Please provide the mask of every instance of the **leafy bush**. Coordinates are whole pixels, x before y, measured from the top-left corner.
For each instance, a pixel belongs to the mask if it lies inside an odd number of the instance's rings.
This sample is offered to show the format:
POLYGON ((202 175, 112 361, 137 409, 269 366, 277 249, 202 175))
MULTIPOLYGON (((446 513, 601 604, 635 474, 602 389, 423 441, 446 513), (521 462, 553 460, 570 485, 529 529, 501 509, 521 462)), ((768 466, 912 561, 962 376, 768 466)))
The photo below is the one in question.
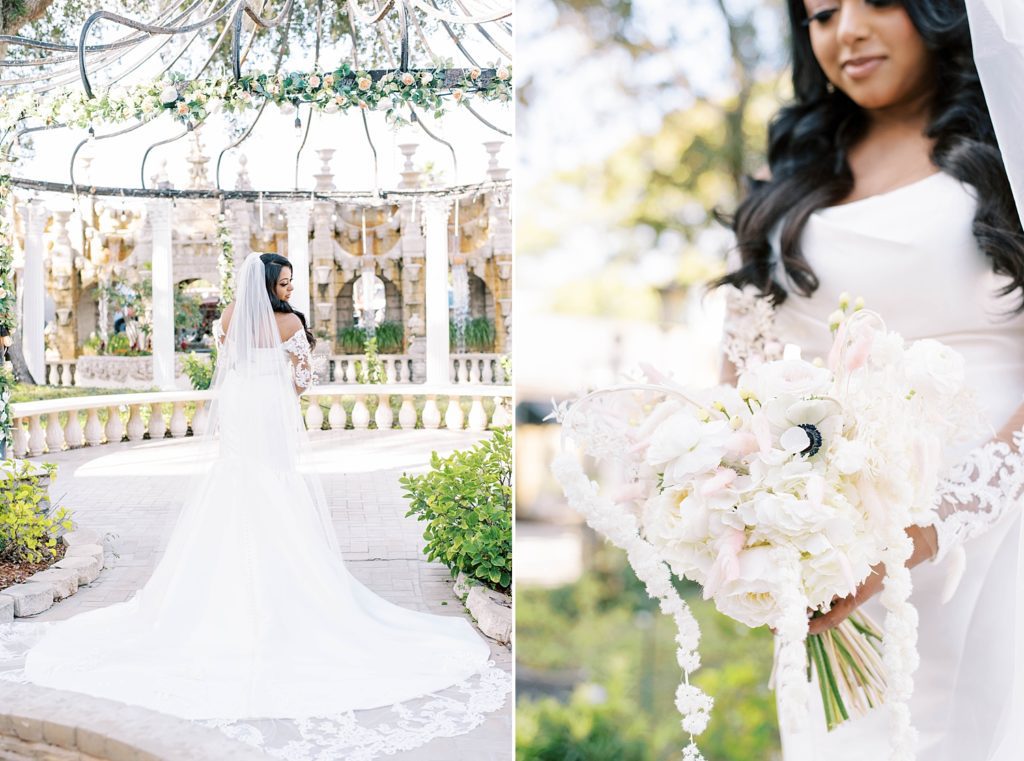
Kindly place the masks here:
POLYGON ((356 361, 356 379, 359 384, 382 384, 387 382, 387 377, 385 369, 378 356, 377 349, 377 341, 375 337, 367 339, 365 347, 365 361, 356 361))
POLYGON ((106 353, 110 355, 119 356, 127 356, 133 354, 131 343, 126 333, 116 333, 109 337, 106 348, 106 353))
POLYGON ((366 332, 363 328, 356 326, 349 326, 339 329, 337 336, 337 340, 341 353, 348 354, 359 354, 364 352, 366 341, 366 332))
POLYGON ((625 725, 629 720, 621 701, 612 702, 591 700, 584 689, 577 689, 568 705, 550 697, 536 701, 520 700, 516 708, 516 761, 647 761, 651 758, 644 738, 634 731, 626 731, 625 725))
POLYGON ((195 352, 191 352, 184 358, 183 369, 195 390, 206 390, 210 388, 216 365, 217 354, 215 347, 211 352, 208 359, 200 357, 195 352))
POLYGON ((510 587, 512 566, 511 431, 505 428, 494 431, 492 436, 467 450, 457 451, 445 459, 432 452, 430 472, 417 476, 403 475, 400 481, 411 504, 406 516, 414 516, 428 524, 423 534, 427 542, 424 551, 429 560, 439 560, 447 566, 454 577, 460 572, 489 586, 504 591, 510 587))
MULTIPOLYGON (((34 472, 32 464, 22 460, 0 460, 0 471, 7 473, 7 479, 0 482, 3 486, 0 490, 0 561, 38 563, 47 558, 56 557, 56 536, 59 529, 70 530, 72 526, 71 515, 65 508, 48 507, 48 493, 46 487, 40 484, 44 477, 34 472)), ((56 465, 44 463, 45 477, 52 477, 56 470, 56 465)))
POLYGON ((375 332, 377 343, 377 350, 382 354, 398 354, 402 352, 404 348, 404 328, 401 322, 393 321, 385 321, 376 327, 375 332))
MULTIPOLYGON (((496 333, 493 321, 486 317, 476 317, 467 321, 465 328, 465 351, 470 352, 484 353, 493 351, 496 333)), ((457 348, 457 328, 454 322, 449 322, 449 330, 450 346, 453 350, 457 348)))

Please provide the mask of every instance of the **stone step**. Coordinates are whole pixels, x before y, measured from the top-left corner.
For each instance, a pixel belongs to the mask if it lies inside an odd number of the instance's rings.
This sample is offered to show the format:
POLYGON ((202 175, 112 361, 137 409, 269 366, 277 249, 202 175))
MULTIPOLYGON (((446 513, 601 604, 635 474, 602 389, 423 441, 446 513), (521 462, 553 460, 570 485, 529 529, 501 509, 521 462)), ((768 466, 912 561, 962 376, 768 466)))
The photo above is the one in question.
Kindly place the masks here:
POLYGON ((66 557, 54 565, 55 568, 72 569, 78 573, 78 580, 80 585, 90 583, 97 578, 101 569, 100 563, 94 557, 86 556, 74 556, 70 557, 66 557))
POLYGON ((471 588, 466 600, 466 606, 477 621, 478 626, 485 635, 503 644, 510 643, 512 628, 512 610, 510 597, 480 585, 471 588))
POLYGON ((78 574, 77 570, 52 567, 35 574, 28 579, 29 582, 47 583, 53 586, 55 599, 63 599, 75 594, 79 585, 78 574))
POLYGON ((78 528, 76 530, 66 533, 62 537, 62 541, 69 547, 73 547, 79 545, 85 545, 100 544, 100 535, 95 531, 90 529, 78 528))
POLYGON ((13 606, 14 616, 19 617, 31 616, 49 609, 54 603, 54 590, 52 585, 45 583, 31 582, 25 582, 13 585, 5 589, 3 594, 13 598, 13 606))
POLYGON ((104 566, 104 549, 98 544, 72 544, 66 551, 65 557, 90 557, 96 560, 99 564, 101 570, 104 566))
POLYGON ((14 603, 13 598, 0 592, 0 624, 7 623, 13 621, 14 615, 14 603))

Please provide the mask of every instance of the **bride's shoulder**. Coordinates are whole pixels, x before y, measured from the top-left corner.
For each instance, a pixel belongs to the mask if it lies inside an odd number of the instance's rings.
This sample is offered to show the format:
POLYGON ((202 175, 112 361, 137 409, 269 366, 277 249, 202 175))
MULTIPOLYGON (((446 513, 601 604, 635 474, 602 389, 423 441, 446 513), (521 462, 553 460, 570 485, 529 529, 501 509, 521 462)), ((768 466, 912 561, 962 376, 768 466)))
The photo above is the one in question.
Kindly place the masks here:
POLYGON ((305 334, 301 321, 295 314, 287 313, 276 313, 276 317, 282 340, 283 341, 288 341, 295 337, 297 333, 305 334))

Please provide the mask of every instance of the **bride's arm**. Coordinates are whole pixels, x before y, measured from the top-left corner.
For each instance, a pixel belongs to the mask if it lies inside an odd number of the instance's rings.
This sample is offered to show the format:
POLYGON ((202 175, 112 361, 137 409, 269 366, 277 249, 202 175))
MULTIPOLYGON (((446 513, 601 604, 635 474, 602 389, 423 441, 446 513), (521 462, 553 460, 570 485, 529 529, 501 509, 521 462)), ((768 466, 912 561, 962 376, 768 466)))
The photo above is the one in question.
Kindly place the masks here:
MULTIPOLYGON (((1015 507, 1024 489, 1024 458, 1021 453, 1021 446, 1024 441, 1024 403, 992 439, 973 450, 951 469, 946 479, 940 484, 936 498, 938 513, 936 522, 929 526, 912 526, 906 530, 914 541, 914 551, 906 566, 913 567, 926 560, 940 561, 951 553, 962 553, 963 542, 983 534, 999 522, 1015 507)), ((850 615, 854 610, 881 590, 884 577, 881 568, 876 568, 854 594, 835 602, 829 612, 810 621, 810 633, 815 634, 834 627, 850 615)), ((962 561, 958 567, 962 573, 962 561)))
POLYGON ((283 341, 282 346, 289 355, 293 383, 297 394, 301 394, 314 385, 317 379, 312 362, 312 351, 307 339, 305 331, 296 316, 293 326, 289 323, 287 327, 283 327, 283 332, 290 332, 289 337, 283 341), (296 329, 291 331, 292 326, 296 329))

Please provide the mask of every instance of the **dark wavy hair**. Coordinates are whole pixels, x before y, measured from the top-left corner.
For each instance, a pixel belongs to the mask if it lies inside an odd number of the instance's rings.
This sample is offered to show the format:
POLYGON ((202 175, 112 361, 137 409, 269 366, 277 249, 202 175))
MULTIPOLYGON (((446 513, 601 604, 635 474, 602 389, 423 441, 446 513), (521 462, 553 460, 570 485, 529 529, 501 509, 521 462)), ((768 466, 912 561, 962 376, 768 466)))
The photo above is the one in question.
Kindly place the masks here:
MULTIPOLYGON (((735 232, 742 265, 715 284, 754 285, 777 304, 785 300, 787 291, 773 265, 769 235, 781 222, 780 255, 786 280, 797 293, 809 297, 820 283, 801 251, 801 236, 810 215, 818 209, 837 204, 852 191, 854 180, 848 161, 849 149, 866 133, 867 114, 838 88, 832 90, 812 51, 803 0, 788 0, 792 37, 794 102, 780 110, 769 127, 768 160, 771 180, 749 180, 750 192, 729 221, 735 232)), ((935 60, 936 89, 926 136, 935 141, 931 159, 940 170, 976 189, 978 203, 972 231, 981 250, 990 258, 994 272, 1011 280, 998 294, 1004 296, 1024 288, 1024 235, 974 61, 964 0, 899 0, 935 60)), ((874 0, 874 5, 894 5, 895 0, 874 0)), ((1024 311, 1024 290, 1016 311, 1024 311)))
POLYGON ((287 268, 293 272, 292 263, 285 257, 272 253, 262 253, 260 258, 264 265, 266 289, 274 312, 281 313, 291 313, 298 317, 311 347, 315 346, 316 341, 314 336, 308 327, 305 315, 292 307, 289 303, 278 298, 275 292, 278 279, 283 268, 287 268))

